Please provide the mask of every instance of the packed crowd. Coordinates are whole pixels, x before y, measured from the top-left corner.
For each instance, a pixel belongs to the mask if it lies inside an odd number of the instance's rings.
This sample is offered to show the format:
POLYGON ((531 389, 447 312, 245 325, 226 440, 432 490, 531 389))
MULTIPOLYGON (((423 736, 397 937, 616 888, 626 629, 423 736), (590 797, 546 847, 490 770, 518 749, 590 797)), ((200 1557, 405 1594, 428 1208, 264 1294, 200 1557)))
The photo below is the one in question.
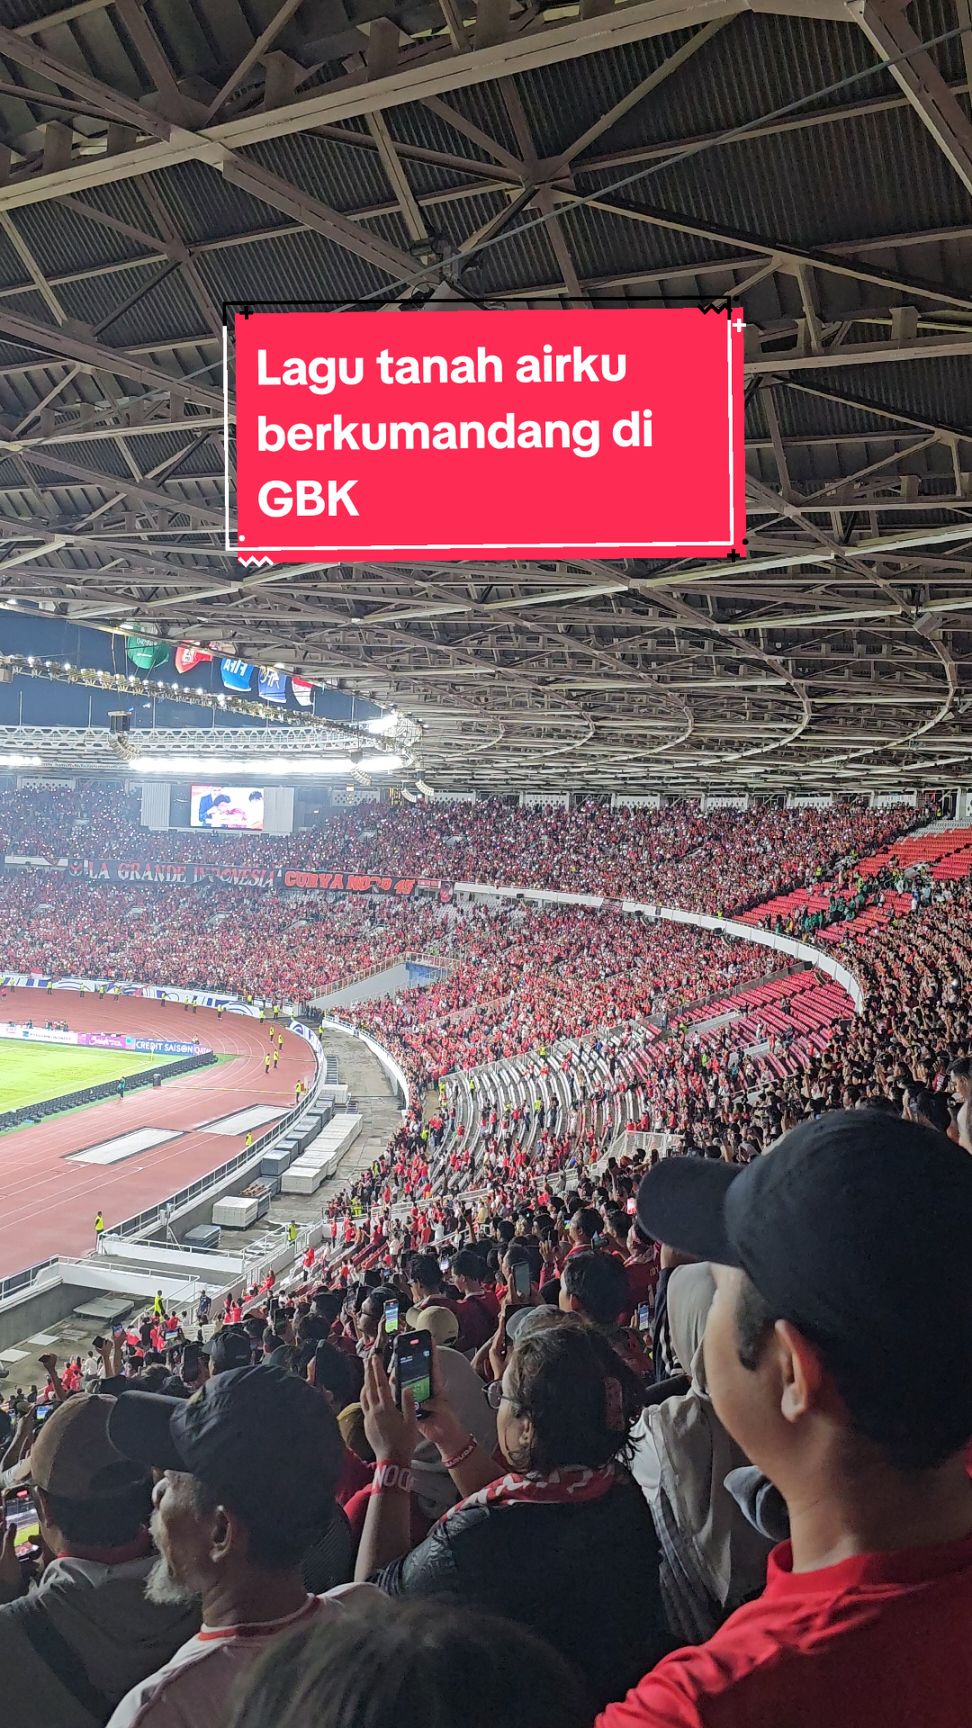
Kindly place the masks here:
POLYGON ((597 1028, 654 1017, 664 1024, 687 1003, 702 1001, 772 972, 779 962, 765 948, 679 924, 649 921, 616 912, 579 908, 511 910, 503 907, 454 915, 449 924, 451 968, 441 981, 355 1006, 347 1017, 399 1054, 420 1089, 433 1084, 449 1072, 524 1053, 597 1028))
POLYGON ((284 838, 267 834, 186 831, 148 832, 140 826, 140 793, 98 784, 79 788, 0 790, 0 837, 5 852, 28 857, 184 859, 413 875, 453 882, 510 884, 642 900, 706 911, 742 909, 782 889, 813 882, 832 862, 872 852, 923 818, 923 812, 900 805, 872 810, 864 800, 844 800, 828 808, 786 809, 775 803, 757 803, 745 810, 718 808, 703 812, 698 800, 684 800, 656 810, 610 808, 595 799, 571 809, 525 808, 498 798, 474 803, 367 804, 323 814, 320 825, 284 838))
MULTIPOLYGON (((913 1728, 965 1728, 972 1689, 972 888, 942 883, 892 923, 842 945, 864 989, 863 1012, 791 1072, 769 1074, 728 1021, 711 1026, 688 1007, 744 988, 766 972, 766 952, 682 926, 646 924, 614 912, 440 907, 199 896, 188 928, 185 893, 72 884, 45 876, 46 913, 8 879, 0 890, 0 933, 10 961, 117 975, 202 966, 217 982, 272 995, 338 951, 336 978, 412 946, 442 956, 443 979, 358 1013, 404 1056, 417 1083, 410 1112, 386 1149, 325 1210, 323 1239, 282 1279, 182 1314, 156 1310, 67 1365, 47 1358, 48 1385, 15 1402, 0 1477, 10 1520, 0 1555, 0 1694, 12 1720, 69 1728, 586 1728, 913 1728), (635 1061, 648 1125, 674 1130, 670 1150, 602 1157, 572 1064, 596 1052, 602 1098, 625 1091, 635 1061), (523 1063, 530 1082, 563 1060, 578 1112, 565 1132, 501 1098, 498 1058, 523 1063), (475 1146, 444 1075, 459 1068, 480 1085, 475 1146), (273 982, 269 991, 262 944, 283 944, 273 982)), ((810 843, 772 861, 774 883, 821 868, 810 843)), ((732 894, 762 878, 739 844, 724 869, 732 894)), ((847 856, 874 843, 857 806, 839 843, 847 856)))
MULTIPOLYGON (((968 1719, 972 1609, 972 1144, 964 1117, 949 1135, 927 1124, 908 1087, 895 1085, 845 1111, 803 1109, 777 1145, 745 1166, 702 1157, 612 1161, 599 1175, 518 1174, 523 1200, 493 1194, 415 1207, 391 1238, 308 1251, 287 1287, 180 1315, 158 1311, 65 1368, 47 1356, 48 1386, 19 1405, 0 1471, 11 1521, 0 1554, 0 1672, 8 1718, 61 1728, 555 1728, 871 1728, 963 1728, 968 1719)), ((972 1063, 960 1058, 946 1076, 956 1102, 972 1089, 972 1063)))
POLYGON ((117 981, 134 980, 183 988, 224 989, 279 1001, 297 1001, 363 978, 407 954, 422 953, 430 942, 447 943, 449 933, 436 901, 340 896, 272 895, 261 889, 234 888, 229 895, 216 885, 184 889, 148 884, 89 884, 54 874, 9 873, 0 878, 0 937, 6 964, 17 971, 71 973, 117 981))
POLYGON ((181 987, 221 988, 277 1000, 303 1000, 364 978, 407 956, 421 956, 449 971, 440 984, 396 998, 399 1021, 414 1026, 414 1049, 424 1052, 451 1027, 449 1065, 478 1059, 489 1046, 525 1048, 553 1024, 592 1025, 652 1013, 666 1013, 698 997, 700 977, 710 995, 767 972, 766 950, 678 925, 646 921, 611 910, 442 907, 436 900, 334 895, 271 895, 260 889, 193 888, 188 906, 185 889, 151 884, 87 884, 45 875, 40 888, 34 876, 12 873, 0 878, 0 937, 7 966, 26 972, 66 972, 115 980, 135 979, 181 987))

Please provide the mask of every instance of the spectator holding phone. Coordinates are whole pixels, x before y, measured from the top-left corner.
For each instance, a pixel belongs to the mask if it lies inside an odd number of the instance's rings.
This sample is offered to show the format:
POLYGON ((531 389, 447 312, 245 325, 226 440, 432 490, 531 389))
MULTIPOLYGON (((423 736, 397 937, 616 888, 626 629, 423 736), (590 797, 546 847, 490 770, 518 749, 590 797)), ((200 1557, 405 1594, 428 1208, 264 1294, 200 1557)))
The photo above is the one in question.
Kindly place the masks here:
MULTIPOLYGON (((366 1432, 379 1462, 358 1559, 357 1578, 372 1577, 388 1594, 410 1598, 429 1596, 503 1613, 544 1637, 581 1672, 596 1704, 621 1695, 628 1674, 656 1661, 666 1646, 658 1581, 658 1548, 648 1508, 620 1459, 641 1402, 639 1383, 597 1330, 567 1317, 528 1330, 514 1346, 502 1378, 487 1389, 497 1415, 498 1446, 508 1471, 446 1513, 423 1543, 409 1553, 409 1515, 413 1480, 411 1464, 422 1423, 407 1389, 398 1408, 386 1373, 376 1356, 369 1362, 363 1398, 366 1432)), ((444 1460, 448 1467, 460 1467, 468 1438, 459 1453, 444 1460)))

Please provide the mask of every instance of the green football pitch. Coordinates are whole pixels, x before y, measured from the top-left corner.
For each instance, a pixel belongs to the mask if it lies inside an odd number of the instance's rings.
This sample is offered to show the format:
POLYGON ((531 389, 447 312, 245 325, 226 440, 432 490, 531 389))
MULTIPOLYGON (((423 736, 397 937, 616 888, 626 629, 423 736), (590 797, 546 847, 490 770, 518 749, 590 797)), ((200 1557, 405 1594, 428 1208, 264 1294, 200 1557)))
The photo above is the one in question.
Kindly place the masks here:
POLYGON ((106 1082, 116 1082, 164 1062, 164 1058, 147 1054, 138 1054, 66 1045, 33 1044, 17 1040, 0 1040, 0 1112, 18 1109, 106 1082))

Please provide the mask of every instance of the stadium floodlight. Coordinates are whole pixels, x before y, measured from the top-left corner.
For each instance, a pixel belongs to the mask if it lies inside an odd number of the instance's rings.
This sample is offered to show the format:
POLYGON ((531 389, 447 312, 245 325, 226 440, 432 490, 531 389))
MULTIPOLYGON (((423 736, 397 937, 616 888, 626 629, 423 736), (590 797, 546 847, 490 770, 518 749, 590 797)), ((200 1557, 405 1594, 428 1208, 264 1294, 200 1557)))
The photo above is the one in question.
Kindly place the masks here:
POLYGON ((392 773, 403 767, 403 757, 389 751, 355 760, 348 756, 316 757, 295 755, 291 757, 247 757, 235 758, 139 754, 133 758, 132 765, 139 773, 212 776, 220 778, 236 774, 247 776, 278 777, 314 775, 318 777, 347 776, 358 770, 371 774, 392 773))
POLYGON ((384 735, 394 732, 399 720, 398 712, 393 710, 371 719, 367 723, 367 731, 373 735, 384 735))

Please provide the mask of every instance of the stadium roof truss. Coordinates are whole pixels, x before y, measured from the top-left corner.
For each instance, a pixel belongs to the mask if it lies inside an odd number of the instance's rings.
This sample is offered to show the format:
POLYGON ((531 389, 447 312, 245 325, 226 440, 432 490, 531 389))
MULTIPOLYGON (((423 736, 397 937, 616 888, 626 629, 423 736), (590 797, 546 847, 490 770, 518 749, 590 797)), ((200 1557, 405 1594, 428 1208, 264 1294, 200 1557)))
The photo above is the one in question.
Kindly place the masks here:
POLYGON ((3 600, 105 628, 137 620, 174 639, 231 641, 237 653, 397 705, 422 721, 421 772, 436 787, 655 789, 893 788, 948 782, 968 760, 972 590, 972 0, 571 0, 413 0, 389 15, 373 0, 7 0, 0 35, 0 583, 3 600), (741 302, 746 312, 749 558, 742 562, 290 566, 246 573, 223 549, 222 306, 226 298, 380 298, 391 291, 416 298, 488 297, 493 304, 741 302))

